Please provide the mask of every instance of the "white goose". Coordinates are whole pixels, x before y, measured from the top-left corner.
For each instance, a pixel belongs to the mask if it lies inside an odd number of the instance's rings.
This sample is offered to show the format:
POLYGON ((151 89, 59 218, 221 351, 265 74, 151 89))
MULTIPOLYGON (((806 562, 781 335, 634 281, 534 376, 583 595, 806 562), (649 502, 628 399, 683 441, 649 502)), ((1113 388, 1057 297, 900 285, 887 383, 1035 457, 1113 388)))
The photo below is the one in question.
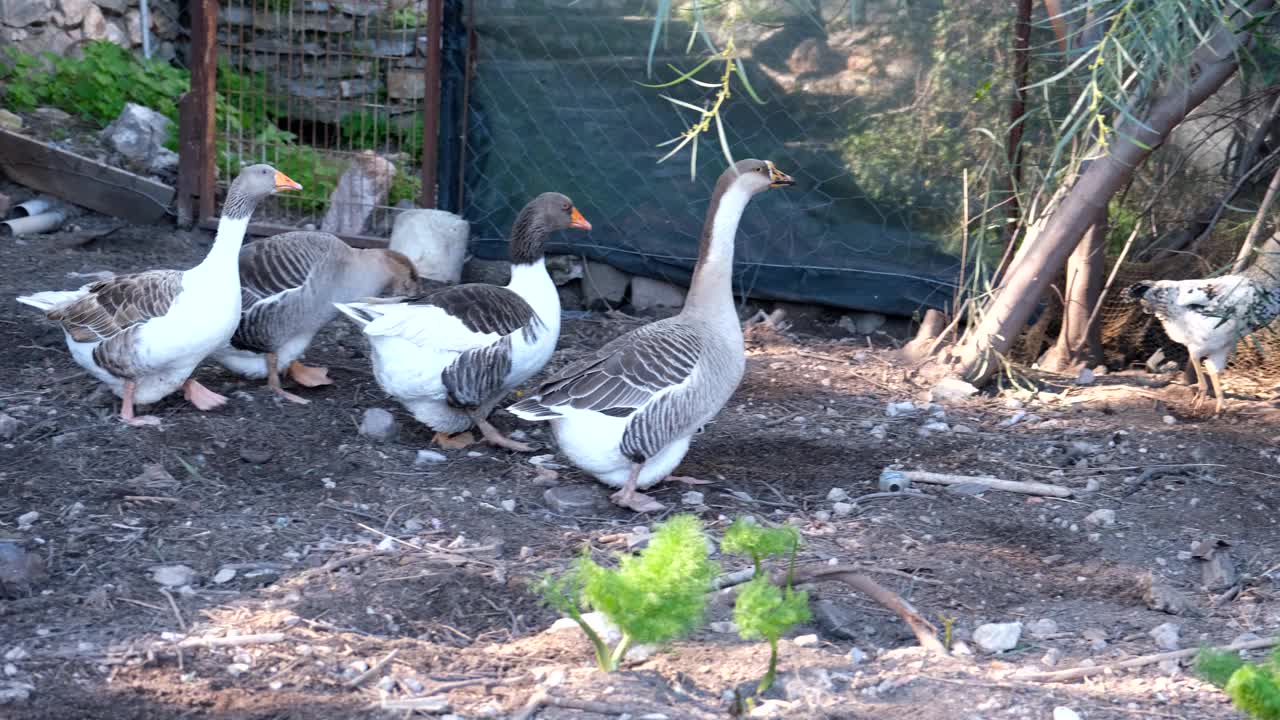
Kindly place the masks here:
POLYGON ((280 234, 245 245, 238 255, 243 314, 229 345, 214 353, 213 360, 241 376, 258 379, 265 378, 271 391, 289 401, 306 405, 309 401, 281 388, 279 370, 285 370, 300 386, 311 387, 331 384, 326 368, 305 366, 299 360, 318 331, 339 313, 333 303, 350 301, 388 291, 395 296, 411 296, 419 293, 417 272, 406 256, 388 249, 355 249, 331 233, 298 231, 280 234))
POLYGON ((735 236, 742 214, 751 197, 772 187, 792 185, 795 181, 768 161, 741 160, 726 170, 717 182, 703 228, 698 260, 684 307, 678 315, 646 325, 616 339, 590 355, 566 367, 542 385, 534 395, 509 407, 510 412, 531 421, 549 420, 561 450, 576 465, 609 486, 622 488, 611 497, 616 504, 641 512, 660 510, 663 505, 638 491, 667 478, 689 483, 703 481, 670 475, 686 454, 693 434, 719 412, 739 384, 745 367, 743 337, 732 294, 732 272, 735 236))
POLYGON ((159 425, 159 417, 134 415, 135 404, 152 404, 181 387, 187 400, 203 411, 223 405, 227 399, 189 377, 199 363, 231 339, 239 320, 241 303, 237 257, 252 214, 260 200, 278 191, 302 189, 300 185, 268 165, 255 165, 244 168, 230 186, 212 248, 201 263, 188 271, 156 270, 113 277, 72 291, 47 291, 17 298, 19 302, 41 309, 64 329, 67 345, 75 361, 122 398, 121 420, 132 426, 159 425))
POLYGON ((560 331, 560 304, 557 290, 545 267, 544 242, 550 232, 572 228, 587 230, 592 228, 566 196, 556 193, 544 193, 526 205, 515 221, 510 241, 511 279, 506 287, 474 283, 447 287, 416 298, 386 301, 371 300, 336 305, 341 311, 359 325, 371 343, 374 374, 381 387, 411 411, 416 419, 436 431, 436 442, 446 447, 464 447, 470 440, 449 437, 477 426, 488 443, 525 453, 533 448, 503 436, 486 418, 505 394, 539 372, 553 353, 560 331))

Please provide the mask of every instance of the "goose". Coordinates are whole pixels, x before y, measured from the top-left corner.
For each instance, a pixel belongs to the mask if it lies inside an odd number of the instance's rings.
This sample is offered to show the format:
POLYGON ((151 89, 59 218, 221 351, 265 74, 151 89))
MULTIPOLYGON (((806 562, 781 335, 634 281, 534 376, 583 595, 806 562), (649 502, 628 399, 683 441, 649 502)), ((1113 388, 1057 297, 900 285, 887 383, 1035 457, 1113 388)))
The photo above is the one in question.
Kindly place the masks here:
POLYGON ((560 327, 560 296, 545 267, 544 242, 551 232, 572 228, 590 231, 591 226, 568 197, 558 193, 543 193, 528 203, 517 217, 510 236, 511 280, 505 287, 476 283, 449 286, 415 298, 338 303, 337 308, 361 328, 370 341, 374 376, 383 390, 403 404, 417 420, 435 430, 435 442, 446 448, 466 447, 471 437, 453 437, 476 426, 489 444, 521 452, 534 450, 531 446, 503 436, 486 418, 506 394, 542 369, 557 345, 560 327))
POLYGON ((129 426, 160 425, 158 417, 135 415, 135 405, 151 405, 181 387, 185 398, 203 412, 223 405, 228 400, 189 377, 199 363, 230 340, 239 321, 241 302, 237 258, 253 211, 263 198, 283 190, 300 190, 302 186, 267 164, 246 166, 230 185, 212 247, 202 263, 188 270, 154 270, 112 277, 71 291, 47 291, 17 298, 18 302, 43 310, 49 320, 61 324, 69 351, 76 362, 123 399, 119 418, 129 426))
POLYGON ((313 387, 332 384, 326 368, 305 366, 299 360, 318 331, 339 313, 334 304, 388 292, 401 297, 418 294, 418 276, 410 260, 399 252, 386 249, 356 249, 331 233, 299 231, 280 234, 245 245, 238 254, 242 310, 239 324, 229 344, 212 355, 215 361, 235 373, 253 379, 266 378, 268 387, 275 395, 292 402, 306 405, 309 401, 281 388, 279 370, 284 369, 300 386, 313 387))
POLYGON ((795 181, 768 161, 749 159, 732 164, 717 181, 701 235, 699 254, 685 304, 678 315, 640 327, 571 364, 543 383, 535 393, 507 408, 514 414, 529 421, 550 421, 560 450, 578 467, 609 486, 622 488, 610 497, 616 504, 640 512, 661 510, 662 504, 638 491, 666 479, 701 485, 700 479, 670 475, 687 452, 692 436, 721 410, 739 384, 745 368, 743 337, 732 293, 732 272, 735 237, 742 213, 751 197, 772 188, 793 185, 795 181))

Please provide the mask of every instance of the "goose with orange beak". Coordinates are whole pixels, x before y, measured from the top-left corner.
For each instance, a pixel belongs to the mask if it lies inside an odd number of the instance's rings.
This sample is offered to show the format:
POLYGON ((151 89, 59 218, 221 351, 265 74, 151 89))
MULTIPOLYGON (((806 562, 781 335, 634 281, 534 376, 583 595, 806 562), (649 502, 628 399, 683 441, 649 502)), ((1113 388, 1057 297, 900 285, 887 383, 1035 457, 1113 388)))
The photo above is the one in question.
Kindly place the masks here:
POLYGON ((507 408, 523 419, 550 422, 560 450, 578 467, 619 491, 610 496, 616 504, 638 512, 660 511, 664 505, 639 491, 667 479, 698 485, 705 481, 671 474, 681 462, 698 430, 716 416, 737 388, 745 369, 744 342, 732 290, 734 244, 740 219, 751 198, 772 188, 791 186, 795 181, 766 160, 741 160, 723 172, 713 191, 702 232, 699 253, 684 307, 679 314, 641 327, 616 339, 558 372, 529 397, 507 408))
POLYGON ((47 291, 17 298, 19 302, 44 310, 47 318, 62 325, 71 354, 75 361, 122 398, 121 420, 130 426, 160 425, 159 417, 135 415, 135 406, 154 403, 181 387, 185 398, 202 411, 219 407, 227 400, 190 377, 199 363, 230 341, 241 316, 241 294, 238 257, 252 214, 261 200, 278 192, 301 189, 301 185, 268 165, 246 166, 230 186, 211 250, 200 264, 186 271, 154 270, 117 276, 68 291, 47 291))
POLYGON ((506 287, 476 283, 447 287, 419 297, 336 304, 339 310, 359 326, 370 342, 374 375, 383 390, 403 404, 419 421, 436 431, 435 442, 446 448, 464 447, 473 441, 468 429, 476 426, 490 445, 527 453, 532 447, 504 436, 487 419, 494 407, 511 391, 541 370, 555 350, 560 330, 561 312, 559 294, 545 266, 544 243, 551 232, 574 229, 590 231, 591 226, 568 197, 558 193, 543 193, 524 207, 517 217, 510 237, 511 278, 506 287))

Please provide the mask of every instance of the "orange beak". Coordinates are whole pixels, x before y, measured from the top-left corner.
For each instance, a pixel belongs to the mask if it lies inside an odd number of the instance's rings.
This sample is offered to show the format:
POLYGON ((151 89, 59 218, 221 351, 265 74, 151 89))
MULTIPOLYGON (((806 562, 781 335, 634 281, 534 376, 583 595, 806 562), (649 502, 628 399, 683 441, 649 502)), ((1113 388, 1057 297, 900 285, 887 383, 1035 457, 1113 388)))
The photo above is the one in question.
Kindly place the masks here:
POLYGON ((287 176, 278 170, 275 176, 275 191, 294 190, 302 190, 302 185, 287 176))
POLYGON ((571 220, 570 227, 586 231, 590 231, 592 229, 592 225, 586 220, 576 207, 573 207, 571 213, 571 220))

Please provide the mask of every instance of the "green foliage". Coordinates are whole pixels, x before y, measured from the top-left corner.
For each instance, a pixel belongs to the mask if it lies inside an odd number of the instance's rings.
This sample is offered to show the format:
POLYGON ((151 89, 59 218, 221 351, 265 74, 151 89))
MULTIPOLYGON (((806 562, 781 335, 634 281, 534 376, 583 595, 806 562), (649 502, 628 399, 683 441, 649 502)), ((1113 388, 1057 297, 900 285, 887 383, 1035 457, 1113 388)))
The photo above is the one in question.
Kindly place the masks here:
POLYGON ((339 124, 340 133, 345 142, 354 147, 362 149, 375 149, 390 147, 407 154, 416 162, 421 157, 424 131, 422 113, 414 113, 408 122, 393 122, 385 113, 364 110, 347 116, 339 124))
POLYGON ((767 639, 773 644, 787 631, 795 625, 808 621, 811 617, 808 606, 808 592, 796 591, 790 587, 783 589, 770 583, 766 576, 757 576, 744 586, 738 594, 734 609, 734 621, 738 626, 740 636, 745 640, 767 639))
POLYGON ((762 572, 762 561, 769 557, 789 554, 793 552, 799 543, 799 533, 795 528, 788 526, 773 528, 766 528, 739 517, 733 522, 726 532, 721 542, 721 549, 724 553, 750 556, 753 561, 757 578, 762 572))
POLYGON ((605 568, 594 562, 586 551, 568 572, 558 578, 548 575, 536 587, 545 604, 577 621, 592 642, 600 668, 607 672, 614 671, 632 643, 659 643, 677 638, 693 630, 702 620, 709 584, 720 568, 708 558, 707 544, 700 521, 692 515, 680 515, 656 527, 649 545, 639 555, 623 555, 616 570, 605 568), (612 651, 582 618, 579 610, 588 606, 602 613, 621 633, 621 640, 612 651))
POLYGON ((1261 720, 1280 720, 1280 649, 1276 650, 1266 662, 1259 664, 1244 663, 1236 653, 1211 651, 1207 649, 1200 653, 1197 659, 1197 671, 1209 681, 1223 689, 1237 707, 1251 717, 1261 720))
POLYGON ((189 73, 162 61, 140 59, 127 50, 109 42, 95 41, 84 45, 82 57, 63 57, 45 53, 43 58, 8 49, 9 66, 0 68, 0 78, 5 84, 4 102, 16 110, 29 110, 39 106, 52 106, 89 119, 103 127, 118 116, 128 101, 149 107, 177 121, 177 99, 189 86, 189 73))

